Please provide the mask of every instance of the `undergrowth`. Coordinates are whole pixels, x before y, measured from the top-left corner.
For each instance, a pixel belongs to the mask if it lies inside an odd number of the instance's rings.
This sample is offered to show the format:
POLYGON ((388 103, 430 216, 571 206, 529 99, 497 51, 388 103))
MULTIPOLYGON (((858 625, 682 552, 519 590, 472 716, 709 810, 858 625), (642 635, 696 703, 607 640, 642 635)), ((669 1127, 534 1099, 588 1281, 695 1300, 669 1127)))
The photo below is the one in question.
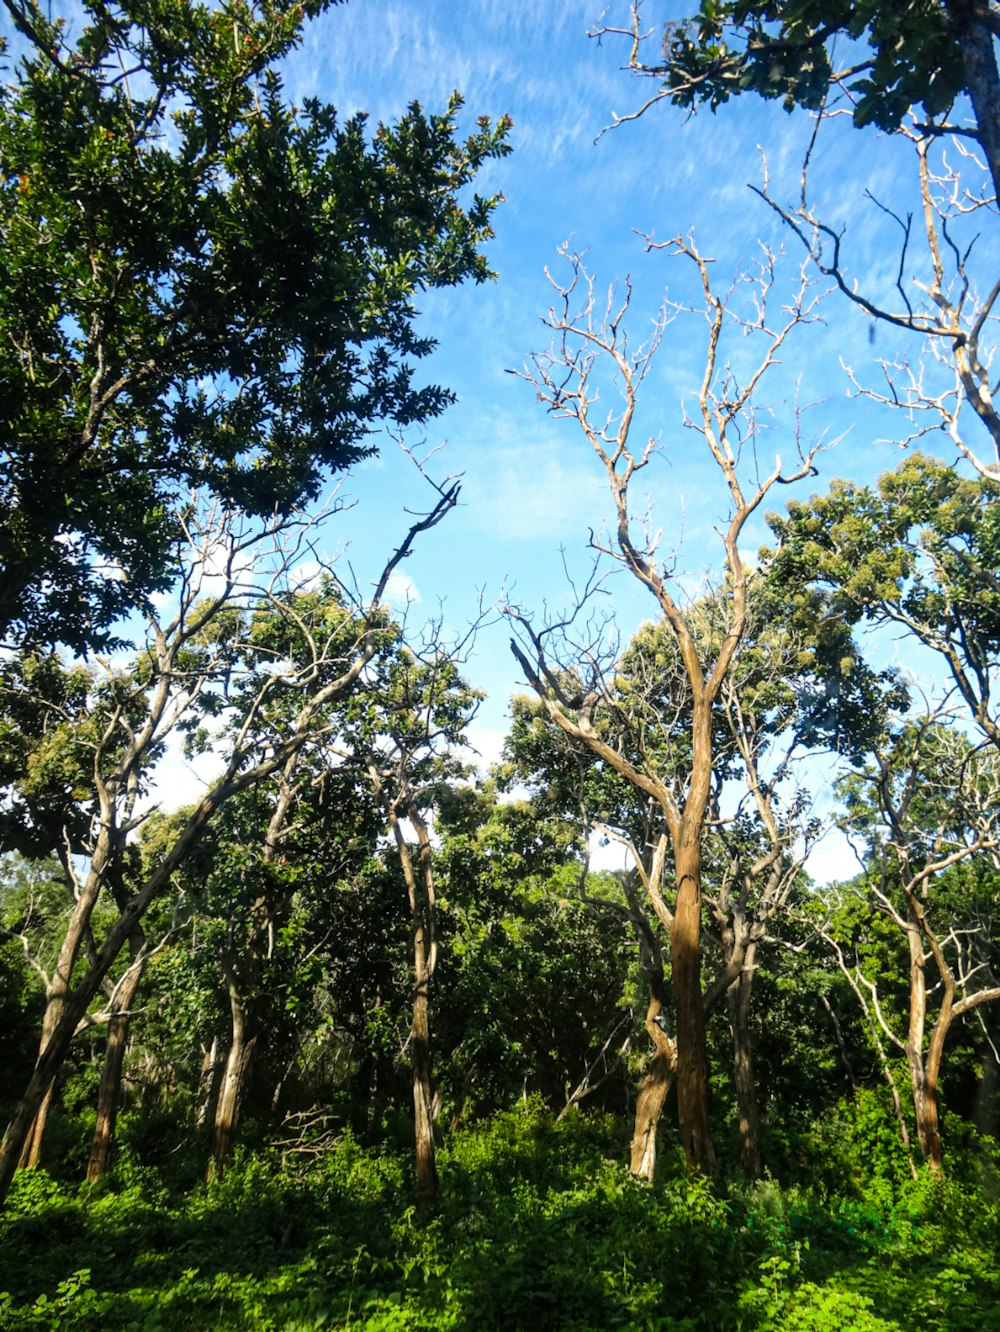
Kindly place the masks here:
POLYGON ((923 1177, 887 1188, 882 1177, 869 1195, 857 1187, 707 1184, 667 1165, 653 1186, 637 1185, 622 1166, 623 1145, 613 1124, 579 1117, 559 1123, 530 1106, 454 1134, 440 1151, 441 1199, 432 1209, 414 1206, 408 1156, 363 1149, 347 1134, 324 1159, 301 1168, 262 1154, 239 1156, 221 1178, 186 1193, 174 1192, 159 1171, 121 1162, 107 1186, 68 1190, 39 1171, 21 1171, 1 1224, 0 1329, 223 1329, 284 1332, 321 1328, 380 1329, 666 1329, 677 1332, 1000 1332, 997 1204, 972 1185, 923 1177))

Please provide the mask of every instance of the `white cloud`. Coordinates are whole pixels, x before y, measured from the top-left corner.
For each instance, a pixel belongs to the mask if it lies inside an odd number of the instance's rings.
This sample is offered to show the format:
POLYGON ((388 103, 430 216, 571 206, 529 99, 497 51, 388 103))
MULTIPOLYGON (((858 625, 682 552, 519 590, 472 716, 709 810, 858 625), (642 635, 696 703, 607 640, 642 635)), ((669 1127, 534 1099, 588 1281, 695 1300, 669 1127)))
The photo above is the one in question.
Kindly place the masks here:
POLYGON ((479 771, 484 772, 492 765, 499 762, 506 737, 505 732, 495 728, 477 725, 473 723, 467 730, 469 745, 467 752, 467 760, 476 766, 479 771))
POLYGON ((385 594, 386 599, 390 606, 399 609, 404 609, 412 604, 419 603, 422 599, 419 589, 411 577, 405 573, 396 570, 389 578, 386 585, 385 594))
POLYGON ((166 751, 156 767, 146 803, 147 807, 158 806, 163 812, 169 812, 198 801, 222 769, 221 759, 211 752, 199 755, 188 761, 183 755, 181 737, 175 732, 167 738, 166 751))
POLYGON ((855 877, 860 869, 857 857, 847 838, 838 829, 831 829, 819 842, 806 861, 805 869, 817 885, 822 886, 844 882, 855 877))

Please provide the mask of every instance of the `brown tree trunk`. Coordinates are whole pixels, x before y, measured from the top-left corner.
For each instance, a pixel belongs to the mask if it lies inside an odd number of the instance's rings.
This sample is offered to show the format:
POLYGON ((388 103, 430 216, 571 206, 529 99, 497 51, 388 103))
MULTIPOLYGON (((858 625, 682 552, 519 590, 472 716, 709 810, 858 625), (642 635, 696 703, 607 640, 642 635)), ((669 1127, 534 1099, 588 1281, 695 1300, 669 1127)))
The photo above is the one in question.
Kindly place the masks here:
POLYGON ((220 1172, 235 1146, 257 1039, 255 1018, 251 1004, 243 1000, 234 981, 230 977, 229 990, 232 1030, 229 1049, 219 1091, 215 1112, 210 1160, 208 1170, 209 1177, 220 1172))
POLYGON ((701 948, 700 944, 702 901, 700 874, 700 826, 693 833, 683 830, 675 846, 677 893, 671 932, 671 964, 676 1013, 677 1079, 678 1112, 682 1141, 689 1169, 708 1173, 714 1165, 714 1151, 708 1111, 708 1079, 706 1029, 701 984, 701 948))
POLYGON ((428 988, 428 976, 418 977, 412 1017, 411 1034, 416 1166, 418 1193, 423 1200, 433 1200, 438 1194, 438 1183, 433 1125, 433 1096, 431 1072, 428 988))
POLYGON ((24 1144, 18 1164, 18 1168, 31 1168, 40 1165, 45 1131, 55 1091, 55 1079, 53 1078, 49 1083, 34 1117, 24 1144))
POLYGON ((741 1171, 748 1180, 762 1178, 763 1166, 760 1139, 760 1120, 754 1072, 752 1039, 749 1024, 756 943, 752 941, 747 948, 743 968, 738 978, 727 991, 727 1003, 733 1041, 733 1068, 739 1127, 739 1153, 741 1171))
POLYGON ((658 1048, 646 1069, 639 1085, 635 1110, 634 1130, 630 1152, 630 1172, 636 1178, 651 1182, 654 1177, 657 1148, 657 1131, 665 1102, 673 1083, 676 1066, 676 1054, 669 1056, 658 1048))
POLYGON ((939 1053, 935 1060, 929 1053, 925 1062, 924 1042, 927 1010, 927 987, 925 967, 923 911, 913 892, 908 888, 907 936, 910 959, 910 1007, 906 1054, 910 1073, 918 1141, 922 1156, 935 1172, 941 1169, 941 1143, 938 1124, 937 1078, 944 1035, 950 1022, 950 997, 947 990, 931 1044, 939 1053))
POLYGON ((18 1107, 7 1125, 0 1148, 0 1208, 4 1204, 34 1122, 67 1055, 79 1025, 105 977, 141 919, 143 911, 167 882, 183 857, 198 840, 210 816, 234 788, 221 783, 201 803, 170 850, 107 933, 101 947, 71 991, 69 983, 82 939, 116 848, 112 835, 110 815, 99 837, 85 885, 78 896, 62 945, 47 1007, 39 1055, 18 1107))
POLYGON ((114 998, 115 1010, 110 1018, 98 1096, 97 1119, 86 1176, 88 1183, 96 1183, 106 1174, 109 1167, 116 1123, 121 1100, 122 1071, 128 1042, 131 1017, 130 1011, 145 968, 145 958, 140 954, 133 961, 114 998))
POLYGON ((914 1084, 914 1104, 918 1139, 922 1155, 934 1173, 939 1173, 942 1168, 942 1147, 939 1129, 938 1105, 936 1088, 928 1086, 926 1080, 921 1080, 919 1085, 914 1084))
MULTIPOLYGON (((44 1087, 29 1123, 27 1134, 21 1147, 17 1164, 18 1168, 31 1168, 40 1164, 45 1131, 55 1092, 55 1076, 53 1075, 44 1087)), ((39 1061, 49 1045, 58 1026, 64 1003, 64 990, 59 980, 60 972, 57 968, 56 976, 50 985, 42 1025, 42 1030, 39 1045, 39 1061)))
POLYGON ((78 1022, 87 1006, 75 995, 72 1004, 62 1004, 59 1019, 53 1028, 51 1037, 40 1053, 22 1098, 6 1129, 0 1149, 0 1206, 4 1202, 24 1151, 40 1115, 43 1128, 54 1086, 56 1076, 66 1056, 78 1022))
POLYGON ((647 972, 648 998, 645 1026, 654 1046, 654 1053, 639 1084, 636 1101, 633 1136, 630 1151, 630 1173, 637 1178, 652 1182, 655 1171, 658 1126, 665 1103, 676 1074, 677 1058, 676 1043, 660 1025, 663 1012, 663 972, 657 955, 656 964, 647 972))
MULTIPOLYGON (((420 875, 414 874, 408 850, 405 857, 412 912, 415 993, 411 1028, 416 1162, 418 1194, 423 1201, 435 1200, 439 1189, 433 1128, 434 1118, 430 1046, 429 993, 436 957, 434 918, 435 907, 429 836, 417 810, 411 805, 406 812, 418 834, 420 875)), ((394 828, 400 832, 397 821, 394 828)))

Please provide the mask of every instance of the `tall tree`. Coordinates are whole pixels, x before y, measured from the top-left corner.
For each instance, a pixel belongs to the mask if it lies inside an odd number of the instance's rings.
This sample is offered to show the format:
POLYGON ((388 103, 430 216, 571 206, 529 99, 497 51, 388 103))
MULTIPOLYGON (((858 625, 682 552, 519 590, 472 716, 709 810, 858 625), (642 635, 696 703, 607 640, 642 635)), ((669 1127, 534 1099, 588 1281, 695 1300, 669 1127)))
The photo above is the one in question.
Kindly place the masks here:
POLYGON ((511 646, 527 678, 557 725, 583 743, 660 809, 672 855, 673 907, 668 922, 677 1031, 678 1103, 685 1154, 692 1168, 708 1169, 714 1156, 708 1109, 708 1076, 702 984, 702 851, 716 791, 715 709, 747 632, 750 576, 741 547, 745 526, 773 488, 809 476, 818 447, 800 454, 787 473, 779 462, 766 474, 756 457, 756 408, 761 382, 798 327, 814 317, 816 299, 804 277, 793 288, 779 322, 770 323, 768 297, 776 280, 773 257, 767 254, 740 294, 751 299, 747 311, 734 291, 726 302, 713 287, 709 260, 691 242, 678 238, 661 247, 694 266, 703 302, 698 311, 708 328, 695 412, 684 423, 702 439, 709 462, 717 472, 725 515, 721 532, 723 553, 719 592, 720 620, 706 623, 694 613, 648 526, 638 532, 630 486, 655 455, 655 438, 637 449, 631 438, 641 387, 666 329, 666 315, 655 325, 650 343, 636 350, 630 343, 626 320, 632 290, 610 293, 603 309, 579 257, 570 257, 570 277, 563 285, 553 280, 557 302, 545 321, 554 338, 549 351, 535 356, 524 374, 547 409, 576 423, 606 476, 614 507, 614 544, 597 550, 613 558, 651 594, 665 635, 671 640, 684 692, 683 707, 656 719, 653 744, 647 746, 644 725, 637 726, 634 755, 609 742, 597 719, 602 702, 613 704, 614 663, 594 632, 578 643, 572 642, 573 616, 538 628, 520 608, 507 610, 522 639, 511 646), (664 774, 656 758, 655 734, 682 718, 686 762, 678 773, 664 774), (730 329, 754 340, 757 360, 741 356, 742 374, 725 358, 730 329), (598 398, 610 380, 622 396, 618 410, 608 410, 598 398))
POLYGON ((866 870, 860 885, 870 904, 906 942, 899 970, 905 975, 891 978, 906 995, 900 1020, 891 1011, 892 1002, 859 956, 851 965, 839 940, 827 935, 876 1035, 905 1058, 911 1088, 918 1142, 922 1156, 936 1172, 942 1167, 942 1143, 939 1122, 939 1092, 947 1039, 956 1020, 1000 998, 1000 976, 996 948, 995 893, 1000 851, 997 822, 1000 762, 991 746, 976 748, 940 711, 898 726, 859 772, 845 782, 849 825, 866 846, 866 870))
POLYGON ((176 497, 197 486, 250 514, 266 515, 317 495, 325 475, 372 451, 365 438, 376 422, 412 423, 434 417, 451 399, 446 389, 414 384, 412 363, 434 345, 414 330, 415 297, 424 289, 491 277, 482 249, 498 197, 459 200, 485 158, 506 153, 507 119, 457 135, 458 94, 441 114, 428 115, 415 103, 399 122, 368 132, 364 114, 341 124, 333 108, 314 100, 292 107, 283 93, 279 64, 330 0, 288 5, 252 0, 181 4, 173 0, 84 0, 72 44, 67 23, 35 0, 2 0, 18 35, 19 60, 0 85, 0 331, 0 640, 83 646, 107 638, 108 625, 142 594, 164 586, 176 497))
POLYGON ((452 750, 465 742, 464 732, 481 698, 459 675, 454 653, 445 651, 436 636, 420 655, 405 647, 381 681, 378 701, 359 709, 350 736, 386 818, 398 854, 410 909, 413 991, 409 1045, 412 1076, 417 1186, 421 1201, 432 1201, 438 1194, 438 1180, 434 1134, 434 1103, 430 1028, 431 988, 438 958, 437 896, 429 820, 441 782, 463 771, 452 750), (416 836, 416 854, 403 828, 405 820, 416 836))
MULTIPOLYGON (((215 835, 212 896, 231 899, 228 910, 216 913, 227 920, 219 958, 230 1015, 226 1057, 216 1100, 211 1155, 213 1169, 219 1169, 233 1150, 259 1047, 263 1042, 268 1015, 274 1013, 274 990, 283 959, 276 944, 289 918, 301 873, 296 852, 300 834, 322 821, 330 838, 322 853, 332 882, 345 867, 330 804, 358 800, 357 791, 348 778, 346 790, 336 791, 338 773, 326 773, 325 749, 315 739, 293 749, 267 781, 242 794, 236 806, 230 804, 215 835)), ((328 576, 315 589, 300 591, 283 603, 265 602, 250 613, 244 635, 245 653, 233 658, 233 669, 246 673, 239 691, 247 698, 258 696, 277 659, 302 672, 319 659, 328 663, 316 683, 326 682, 337 674, 337 664, 356 647, 359 624, 338 583, 328 576)), ((257 752, 280 748, 296 720, 302 701, 287 692, 273 693, 253 717, 252 742, 257 752)), ((380 659, 397 651, 398 627, 386 621, 378 638, 379 648, 367 665, 364 689, 377 689, 386 668, 380 659)), ((348 695, 335 693, 312 729, 325 737, 340 734, 348 695)), ((236 707, 230 727, 235 735, 246 725, 246 709, 236 707)))

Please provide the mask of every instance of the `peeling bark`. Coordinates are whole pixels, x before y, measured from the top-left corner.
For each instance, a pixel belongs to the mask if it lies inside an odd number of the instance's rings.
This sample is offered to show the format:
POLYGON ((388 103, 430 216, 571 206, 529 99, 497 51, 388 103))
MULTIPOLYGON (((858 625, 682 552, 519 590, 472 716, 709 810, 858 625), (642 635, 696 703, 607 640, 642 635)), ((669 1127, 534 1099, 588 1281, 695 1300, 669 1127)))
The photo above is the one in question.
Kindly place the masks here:
POLYGON ((209 1169, 209 1177, 220 1172, 235 1146, 257 1041, 257 1026, 251 1006, 244 1002, 234 982, 230 981, 229 988, 231 1020, 232 1024, 230 1046, 222 1076, 215 1112, 209 1169))
POLYGON ((654 1045, 655 1052, 639 1084, 635 1108, 634 1129, 630 1152, 630 1171, 634 1177, 648 1181, 654 1178, 657 1148, 657 1130, 664 1106, 675 1077, 677 1068, 677 1055, 676 1042, 658 1025, 662 1012, 662 973, 650 979, 650 991, 645 1025, 654 1045))
POLYGON ((31 1168, 40 1165, 45 1132, 55 1090, 55 1082, 53 1078, 46 1089, 30 1126, 17 1168, 31 1168))

